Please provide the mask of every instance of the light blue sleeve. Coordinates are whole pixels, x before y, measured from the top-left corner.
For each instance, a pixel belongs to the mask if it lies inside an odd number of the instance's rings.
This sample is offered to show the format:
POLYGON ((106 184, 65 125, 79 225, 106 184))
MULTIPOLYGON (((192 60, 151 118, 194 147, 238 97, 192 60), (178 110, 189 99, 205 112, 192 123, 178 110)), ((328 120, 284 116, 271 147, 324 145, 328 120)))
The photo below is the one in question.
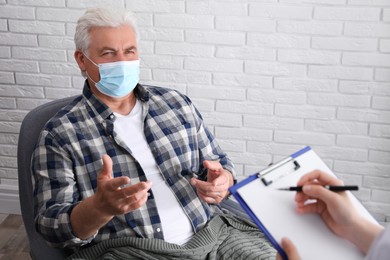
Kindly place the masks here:
POLYGON ((390 255, 390 228, 387 228, 378 235, 374 240, 366 257, 366 260, 388 260, 390 255))

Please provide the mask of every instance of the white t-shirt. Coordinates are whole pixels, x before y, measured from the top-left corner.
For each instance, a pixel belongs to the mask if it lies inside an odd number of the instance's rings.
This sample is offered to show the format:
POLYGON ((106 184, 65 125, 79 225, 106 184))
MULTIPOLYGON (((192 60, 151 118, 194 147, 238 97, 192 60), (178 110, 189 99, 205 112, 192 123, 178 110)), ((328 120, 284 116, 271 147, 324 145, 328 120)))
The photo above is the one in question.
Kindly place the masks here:
POLYGON ((114 113, 117 118, 114 123, 114 130, 130 149, 132 154, 141 166, 148 180, 152 181, 152 190, 156 203, 164 234, 164 240, 168 242, 178 244, 180 245, 186 243, 194 234, 191 223, 174 194, 164 180, 158 168, 144 134, 143 130, 142 115, 143 109, 141 103, 137 100, 135 106, 130 114, 124 116, 117 113, 114 113))

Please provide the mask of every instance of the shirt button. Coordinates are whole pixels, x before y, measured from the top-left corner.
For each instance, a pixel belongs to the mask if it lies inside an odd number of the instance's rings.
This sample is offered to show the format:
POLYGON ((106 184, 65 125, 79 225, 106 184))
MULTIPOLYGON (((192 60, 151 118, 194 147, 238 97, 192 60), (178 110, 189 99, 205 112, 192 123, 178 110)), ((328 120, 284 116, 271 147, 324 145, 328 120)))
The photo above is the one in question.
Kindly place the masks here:
POLYGON ((156 229, 157 232, 161 232, 161 229, 159 228, 156 229))
POLYGON ((113 119, 115 117, 112 113, 110 116, 110 119, 113 119))

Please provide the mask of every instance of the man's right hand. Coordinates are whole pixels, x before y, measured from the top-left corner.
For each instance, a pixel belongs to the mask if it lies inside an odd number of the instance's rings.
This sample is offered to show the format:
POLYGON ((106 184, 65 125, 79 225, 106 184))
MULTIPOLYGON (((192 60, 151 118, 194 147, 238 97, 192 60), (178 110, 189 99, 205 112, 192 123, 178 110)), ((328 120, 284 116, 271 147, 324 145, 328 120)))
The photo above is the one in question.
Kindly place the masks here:
POLYGON ((97 190, 94 196, 94 203, 101 213, 103 213, 109 216, 121 215, 137 209, 141 207, 146 203, 148 196, 148 192, 153 184, 149 181, 145 182, 140 182, 130 186, 130 180, 127 176, 123 176, 115 178, 112 177, 112 159, 107 155, 102 156, 103 164, 102 170, 99 173, 97 180, 97 190))
POLYGON ((125 214, 141 207, 146 203, 148 196, 148 192, 153 184, 149 181, 141 182, 133 185, 122 187, 130 183, 130 179, 125 176, 114 178, 112 176, 112 159, 107 155, 102 156, 103 166, 97 178, 97 189, 95 194, 76 205, 71 214, 70 218, 73 232, 75 236, 81 239, 87 239, 93 236, 102 227, 116 215, 125 214))

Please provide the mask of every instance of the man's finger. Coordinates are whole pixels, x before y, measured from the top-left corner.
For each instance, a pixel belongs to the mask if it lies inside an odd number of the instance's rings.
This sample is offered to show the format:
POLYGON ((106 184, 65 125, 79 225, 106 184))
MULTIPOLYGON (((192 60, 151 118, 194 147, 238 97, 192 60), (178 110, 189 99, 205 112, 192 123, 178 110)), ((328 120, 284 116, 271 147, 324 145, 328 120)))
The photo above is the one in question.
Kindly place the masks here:
MULTIPOLYGON (((211 192, 220 192, 227 189, 222 185, 226 184, 227 180, 221 181, 220 182, 220 183, 202 181, 195 178, 192 178, 191 180, 191 184, 197 188, 199 190, 203 191, 204 193, 211 192)), ((223 179, 222 177, 221 179, 223 179)))
POLYGON ((122 189, 123 195, 124 193, 127 197, 140 192, 146 192, 151 189, 152 185, 152 182, 150 181, 145 181, 147 182, 142 182, 132 185, 125 187, 122 189))
POLYGON ((102 178, 107 180, 113 178, 112 175, 112 167, 113 163, 111 158, 106 154, 102 156, 102 162, 103 164, 101 170, 100 170, 98 178, 102 178))
POLYGON ((135 209, 141 207, 147 200, 148 196, 148 192, 151 188, 152 186, 152 182, 150 181, 146 181, 148 182, 142 182, 122 189, 121 191, 124 198, 126 202, 130 208, 135 209))
POLYGON ((109 186, 111 189, 111 191, 114 191, 122 188, 122 186, 129 184, 131 181, 129 177, 125 176, 121 176, 119 177, 114 178, 111 180, 109 180, 110 184, 109 186))
POLYGON ((203 166, 207 169, 213 171, 219 171, 223 168, 222 167, 219 161, 216 161, 207 160, 203 161, 203 166))

